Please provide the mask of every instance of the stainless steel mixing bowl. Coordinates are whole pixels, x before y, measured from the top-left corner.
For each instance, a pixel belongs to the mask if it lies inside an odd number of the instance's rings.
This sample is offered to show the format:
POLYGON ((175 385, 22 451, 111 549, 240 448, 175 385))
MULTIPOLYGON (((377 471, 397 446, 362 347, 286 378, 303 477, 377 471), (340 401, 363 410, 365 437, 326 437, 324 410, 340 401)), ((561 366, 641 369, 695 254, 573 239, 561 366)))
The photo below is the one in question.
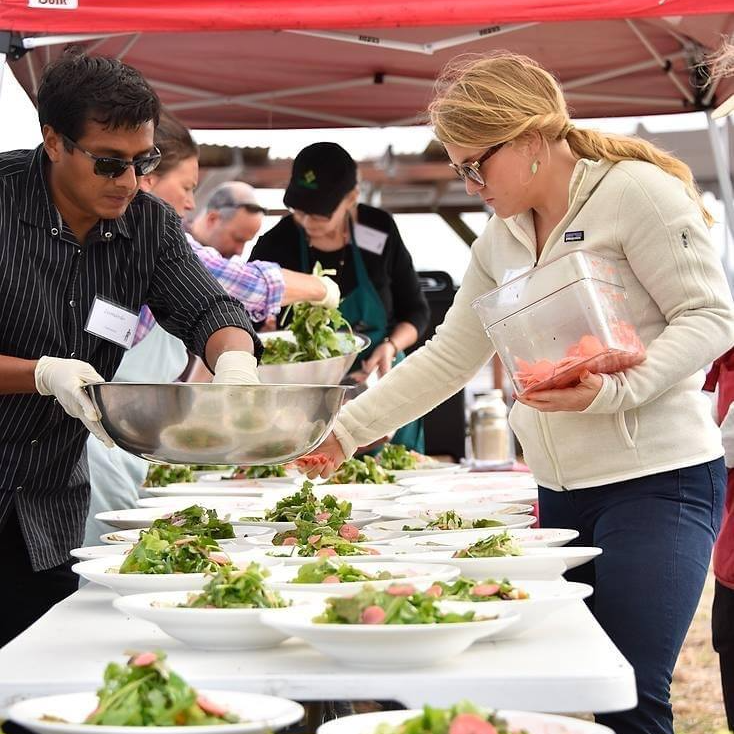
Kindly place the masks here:
POLYGON ((227 385, 187 383, 157 384, 109 382, 86 386, 87 392, 100 413, 103 426, 118 446, 144 459, 168 463, 225 464, 247 465, 284 463, 304 455, 320 444, 328 434, 344 398, 346 388, 338 385, 227 385))
MULTIPOLYGON (((357 345, 356 350, 343 356, 307 362, 267 365, 261 364, 258 368, 260 378, 264 383, 283 384, 336 385, 346 376, 359 354, 371 344, 369 338, 359 334, 354 334, 357 345)), ((265 343, 270 339, 280 337, 292 341, 294 337, 290 331, 280 331, 259 333, 261 340, 265 343)))

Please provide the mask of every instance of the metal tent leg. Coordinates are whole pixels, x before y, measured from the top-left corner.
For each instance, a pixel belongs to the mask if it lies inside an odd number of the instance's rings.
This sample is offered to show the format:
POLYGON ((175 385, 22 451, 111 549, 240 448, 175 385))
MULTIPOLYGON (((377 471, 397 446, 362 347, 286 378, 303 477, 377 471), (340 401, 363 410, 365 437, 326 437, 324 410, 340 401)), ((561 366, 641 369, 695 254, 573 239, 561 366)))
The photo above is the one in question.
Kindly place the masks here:
POLYGON ((711 115, 711 111, 706 111, 710 141, 719 184, 720 195, 724 205, 726 225, 724 263, 730 285, 734 285, 730 268, 728 243, 730 235, 734 237, 734 190, 732 186, 729 158, 724 147, 717 124, 711 115))

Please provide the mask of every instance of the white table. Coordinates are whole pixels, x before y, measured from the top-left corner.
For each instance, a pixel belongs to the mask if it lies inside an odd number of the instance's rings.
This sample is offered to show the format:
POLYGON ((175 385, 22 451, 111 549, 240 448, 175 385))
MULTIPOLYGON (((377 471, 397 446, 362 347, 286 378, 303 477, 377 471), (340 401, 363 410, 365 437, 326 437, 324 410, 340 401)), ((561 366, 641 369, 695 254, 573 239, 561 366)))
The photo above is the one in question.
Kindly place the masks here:
POLYGON ((233 689, 276 695, 296 700, 397 700, 411 708, 425 704, 448 705, 465 698, 486 706, 554 712, 604 712, 630 709, 637 705, 633 670, 580 601, 517 640, 477 644, 460 656, 432 667, 391 672, 361 671, 340 666, 293 638, 274 649, 251 652, 217 652, 195 651, 165 635, 153 624, 124 616, 112 607, 113 592, 91 583, 55 607, 11 643, 0 650, 0 711, 17 698, 94 689, 101 683, 104 666, 111 660, 124 661, 124 651, 162 649, 168 653, 171 666, 192 684, 199 687, 233 689))

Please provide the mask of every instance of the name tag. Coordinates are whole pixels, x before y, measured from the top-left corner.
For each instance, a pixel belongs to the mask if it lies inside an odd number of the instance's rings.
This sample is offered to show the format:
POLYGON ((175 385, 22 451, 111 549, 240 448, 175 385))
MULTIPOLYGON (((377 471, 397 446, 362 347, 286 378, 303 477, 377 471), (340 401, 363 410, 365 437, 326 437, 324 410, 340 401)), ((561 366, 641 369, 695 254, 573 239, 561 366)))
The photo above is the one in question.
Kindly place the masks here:
POLYGON ((384 232, 355 222, 353 229, 355 240, 358 247, 378 255, 383 253, 388 235, 384 232))
POLYGON ((139 319, 139 314, 131 310, 114 303, 99 296, 95 296, 90 313, 84 328, 87 332, 128 349, 132 346, 139 319))

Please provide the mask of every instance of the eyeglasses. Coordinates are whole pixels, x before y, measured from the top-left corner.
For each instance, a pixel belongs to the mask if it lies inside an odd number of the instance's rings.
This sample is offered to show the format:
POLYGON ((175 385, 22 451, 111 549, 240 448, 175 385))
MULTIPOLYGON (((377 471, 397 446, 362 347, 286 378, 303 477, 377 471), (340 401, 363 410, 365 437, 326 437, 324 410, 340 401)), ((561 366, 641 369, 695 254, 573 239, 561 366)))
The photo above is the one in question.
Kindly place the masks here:
POLYGON ((463 180, 469 179, 475 183, 483 187, 485 185, 485 181, 479 169, 482 164, 496 153, 505 143, 492 146, 479 158, 472 162, 467 162, 459 164, 449 163, 449 165, 457 174, 463 180))
POLYGON ((247 212, 252 214, 261 213, 264 215, 267 215, 267 209, 259 205, 247 203, 238 205, 238 208, 244 208, 247 212))
POLYGON ((131 161, 119 158, 98 156, 84 149, 64 134, 63 139, 73 148, 79 151, 94 161, 94 174, 112 179, 120 177, 125 173, 128 167, 133 166, 136 177, 142 177, 154 171, 161 161, 161 151, 154 146, 155 154, 138 158, 131 161))

